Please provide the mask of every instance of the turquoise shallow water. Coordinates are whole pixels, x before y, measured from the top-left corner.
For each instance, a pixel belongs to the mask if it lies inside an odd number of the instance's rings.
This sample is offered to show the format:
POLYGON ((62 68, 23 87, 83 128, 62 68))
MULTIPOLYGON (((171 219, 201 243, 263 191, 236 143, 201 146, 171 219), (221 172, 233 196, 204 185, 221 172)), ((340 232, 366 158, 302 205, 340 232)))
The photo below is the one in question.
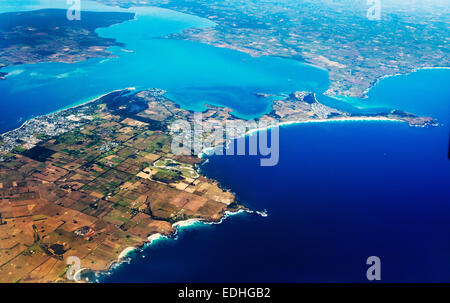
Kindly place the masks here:
POLYGON ((237 117, 250 118, 259 116, 269 111, 270 103, 255 96, 256 92, 271 93, 289 92, 297 89, 314 91, 320 93, 328 87, 328 76, 326 71, 297 61, 271 57, 253 58, 246 54, 231 50, 218 48, 198 43, 157 38, 168 34, 179 32, 188 27, 210 27, 215 25, 208 20, 167 10, 157 8, 131 9, 137 13, 137 19, 97 30, 101 36, 115 39, 126 44, 126 48, 116 47, 109 48, 118 58, 102 59, 92 59, 74 64, 56 63, 45 63, 7 67, 3 70, 10 73, 7 80, 0 82, 1 105, 6 107, 0 127, 1 131, 16 126, 18 119, 26 119, 33 115, 45 113, 83 101, 116 89, 131 87, 142 89, 155 87, 165 89, 170 97, 186 108, 196 110, 204 110, 206 104, 231 107, 237 117))
POLYGON ((228 219, 221 225, 205 225, 183 230, 176 240, 163 240, 141 252, 133 253, 131 261, 100 280, 106 282, 346 282, 366 282, 366 261, 369 256, 378 256, 381 260, 381 282, 450 282, 450 242, 448 236, 450 212, 450 162, 447 158, 449 127, 413 128, 405 124, 385 122, 352 122, 294 125, 280 128, 280 163, 273 167, 261 167, 257 156, 214 156, 203 168, 203 172, 234 191, 239 199, 254 210, 266 210, 269 215, 265 218, 255 214, 243 214, 228 219))
MULTIPOLYGON (((206 174, 232 189, 243 202, 258 210, 268 209, 267 219, 254 215, 237 216, 221 225, 205 226, 180 233, 179 241, 162 241, 155 246, 136 256, 130 266, 124 266, 104 281, 137 282, 236 281, 309 281, 365 281, 365 260, 370 254, 382 257, 384 281, 429 282, 450 281, 449 204, 449 162, 447 158, 450 91, 449 70, 426 70, 408 75, 384 79, 370 91, 367 99, 344 102, 319 95, 329 86, 326 71, 291 60, 270 57, 254 58, 238 52, 185 41, 153 39, 189 27, 213 26, 208 20, 160 9, 138 9, 138 19, 97 31, 100 35, 117 39, 125 43, 127 52, 117 47, 110 49, 119 57, 111 59, 94 59, 74 64, 46 63, 8 67, 11 74, 6 81, 0 81, 0 131, 12 128, 31 116, 50 112, 113 90, 133 86, 139 88, 159 87, 168 90, 168 95, 187 108, 202 109, 205 103, 231 107, 239 117, 255 117, 267 111, 270 104, 254 97, 255 92, 285 92, 302 89, 316 91, 324 102, 348 109, 398 108, 422 115, 431 115, 439 119, 441 126, 434 128, 414 128, 398 123, 339 123, 300 125, 282 128, 280 165, 270 168, 261 168, 257 157, 213 157, 203 169, 206 174)), ((0 6, 0 12, 51 7, 65 8, 65 2, 40 1, 41 5, 28 6, 39 1, 7 2, 14 6, 0 6)), ((92 5, 92 11, 103 9, 83 0, 84 5, 92 5)))
POLYGON ((449 87, 441 84, 449 80, 447 71, 428 70, 405 76, 386 79, 378 84, 369 99, 357 101, 375 107, 394 106, 438 117, 441 126, 429 128, 415 128, 403 123, 387 122, 357 122, 290 125, 280 129, 280 163, 273 167, 261 167, 258 156, 212 156, 202 168, 202 172, 233 191, 241 202, 255 210, 267 210, 268 217, 262 217, 256 214, 244 214, 231 217, 219 225, 199 225, 181 230, 177 239, 162 240, 151 246, 132 254, 130 263, 117 268, 109 275, 99 277, 101 282, 362 282, 366 282, 367 260, 368 256, 378 256, 381 260, 381 282, 450 282, 450 242, 448 236, 450 225, 450 162, 447 156, 449 145, 449 123, 448 114, 450 99, 449 87), (394 103, 382 103, 382 96, 394 103))
MULTIPOLYGON (((270 100, 258 98, 254 93, 286 93, 296 90, 314 91, 324 103, 350 111, 373 110, 380 108, 400 108, 419 114, 435 114, 427 111, 427 90, 420 96, 412 96, 403 86, 420 84, 420 80, 429 83, 428 92, 440 87, 448 87, 448 70, 424 70, 410 75, 390 78, 380 81, 386 89, 379 90, 378 85, 369 92, 369 99, 353 99, 346 102, 321 95, 329 85, 327 71, 297 61, 272 57, 254 58, 246 54, 193 42, 157 38, 191 27, 211 27, 215 24, 209 20, 159 8, 132 8, 128 10, 109 7, 83 0, 83 9, 93 11, 131 11, 137 14, 137 19, 97 30, 99 36, 116 39, 127 46, 109 48, 117 58, 98 58, 72 64, 54 63, 27 64, 5 68, 10 74, 7 81, 0 81, 0 104, 5 108, 0 115, 0 131, 12 129, 30 117, 50 112, 86 101, 113 90, 134 87, 141 89, 158 87, 167 90, 167 95, 185 108, 195 110, 205 110, 205 104, 230 107, 236 116, 244 118, 254 118, 270 111, 270 100), (421 102, 409 102, 410 99, 422 99, 421 102), (409 81, 403 81, 403 77, 408 77, 409 81)), ((13 1, 4 1, 0 12, 46 8, 68 8, 64 1, 27 0, 19 5, 13 1)))
POLYGON ((384 78, 377 83, 367 94, 368 99, 350 98, 340 98, 349 105, 358 108, 368 110, 387 108, 398 108, 413 113, 432 116, 442 121, 448 121, 450 117, 450 101, 448 97, 450 94, 450 69, 422 69, 407 75, 401 75, 384 78))
MULTIPOLYGON (((62 9, 66 9, 70 6, 67 4, 67 0, 19 0, 0 0, 0 13, 10 12, 25 11, 41 9, 45 8, 62 9)), ((83 0, 82 3, 81 9, 87 11, 125 11, 127 10, 117 7, 106 6, 97 2, 87 1, 83 0)))

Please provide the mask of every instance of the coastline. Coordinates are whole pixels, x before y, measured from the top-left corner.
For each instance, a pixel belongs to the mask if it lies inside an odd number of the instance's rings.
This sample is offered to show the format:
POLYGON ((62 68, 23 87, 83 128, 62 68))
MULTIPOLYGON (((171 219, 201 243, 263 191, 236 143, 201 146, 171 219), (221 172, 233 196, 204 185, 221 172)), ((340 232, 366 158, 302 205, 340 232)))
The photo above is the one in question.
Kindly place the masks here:
POLYGON ((129 88, 117 89, 103 94, 96 97, 92 99, 88 99, 87 101, 79 101, 82 103, 75 103, 66 107, 59 109, 49 113, 40 115, 33 117, 30 118, 21 124, 20 126, 4 132, 0 133, 0 137, 8 134, 15 131, 18 131, 24 127, 33 119, 52 115, 64 112, 64 111, 73 110, 79 107, 85 106, 95 102, 108 95, 113 93, 127 90, 132 91, 136 90, 136 88, 134 87, 127 87, 129 88))
MULTIPOLYGON (((380 77, 371 85, 367 88, 363 92, 361 99, 364 100, 368 98, 368 93, 369 93, 371 89, 378 85, 381 81, 388 78, 402 76, 406 76, 422 70, 433 70, 435 69, 450 70, 450 67, 420 67, 418 68, 414 68, 412 71, 404 73, 388 74, 380 77)), ((339 95, 335 96, 330 96, 338 100, 337 98, 342 96, 339 95)), ((354 97, 356 96, 351 96, 354 97)))
MULTIPOLYGON (((76 277, 81 276, 84 271, 88 271, 92 273, 107 274, 112 274, 120 265, 129 261, 135 250, 137 256, 147 257, 141 252, 146 248, 156 244, 160 240, 177 240, 178 236, 178 231, 185 228, 189 229, 198 227, 200 225, 213 225, 223 223, 228 217, 246 213, 255 213, 264 217, 268 216, 266 212, 254 211, 241 209, 237 211, 224 211, 217 221, 210 221, 203 219, 189 219, 176 222, 170 225, 175 229, 168 236, 160 233, 156 233, 149 235, 142 245, 132 246, 126 247, 118 254, 116 259, 109 264, 107 270, 94 271, 87 268, 83 268, 75 272, 75 282, 94 282, 96 281, 78 280, 76 277)), ((402 120, 380 116, 378 117, 350 117, 345 117, 325 119, 309 119, 294 121, 280 121, 267 127, 252 129, 248 131, 244 134, 232 139, 233 140, 243 137, 250 136, 261 131, 266 131, 270 129, 283 126, 312 123, 341 122, 401 122, 408 123, 402 120)), ((126 90, 135 91, 135 87, 119 89, 106 93, 92 99, 86 101, 82 101, 43 115, 37 116, 40 117, 47 116, 79 108, 96 102, 113 93, 122 91, 126 94, 126 90)), ((381 81, 390 77, 405 76, 424 69, 450 69, 450 67, 425 67, 423 68, 418 68, 411 72, 388 75, 383 76, 375 81, 375 83, 366 89, 363 93, 364 97, 361 97, 361 100, 367 99, 370 90, 381 82, 381 81)), ((22 123, 19 127, 0 134, 0 136, 16 131, 19 131, 30 124, 30 121, 37 117, 32 117, 22 123)), ((208 151, 213 151, 220 146, 205 149, 197 156, 201 158, 208 155, 208 151)))
MULTIPOLYGON (((389 118, 380 116, 378 117, 363 117, 347 117, 324 119, 317 119, 305 120, 291 121, 279 122, 275 124, 268 126, 264 128, 258 128, 249 130, 245 133, 231 140, 234 140, 252 135, 252 134, 278 127, 293 125, 313 123, 323 123, 342 122, 340 123, 349 122, 389 122, 408 123, 399 119, 389 118)), ((204 157, 211 156, 210 152, 215 150, 216 148, 221 147, 223 148, 223 146, 215 146, 203 149, 202 152, 197 155, 198 158, 204 159, 204 157)), ((228 146, 229 139, 225 142, 225 146, 228 146)))
POLYGON ((43 116, 54 114, 62 112, 69 110, 72 110, 95 102, 110 94, 117 92, 123 91, 127 90, 132 91, 136 90, 136 87, 128 87, 126 88, 118 89, 105 93, 93 98, 94 99, 86 98, 89 100, 85 101, 79 101, 79 103, 74 103, 73 105, 69 105, 61 109, 52 112, 48 114, 42 115, 43 116))
MULTIPOLYGON (((127 247, 120 253, 116 259, 112 261, 108 267, 104 270, 96 271, 92 271, 89 268, 82 268, 74 274, 75 277, 83 271, 90 271, 94 273, 98 278, 104 275, 108 275, 112 274, 114 270, 123 264, 129 262, 128 255, 133 252, 139 250, 141 251, 153 245, 157 240, 171 240, 176 241, 180 230, 192 228, 199 224, 206 225, 216 225, 221 224, 229 217, 245 213, 250 214, 256 214, 262 217, 267 217, 267 213, 264 211, 256 211, 241 209, 235 212, 229 211, 225 211, 219 221, 212 221, 200 219, 189 219, 173 223, 172 226, 174 230, 169 236, 158 233, 152 234, 147 237, 147 241, 137 246, 127 247)), ((75 278, 75 282, 83 282, 85 281, 75 278)), ((90 282, 97 282, 95 281, 87 281, 90 282)))
MULTIPOLYGON (((252 211, 242 209, 235 212, 225 211, 219 221, 208 221, 200 219, 190 219, 176 222, 171 226, 176 230, 168 236, 166 236, 159 234, 154 234, 149 236, 147 241, 136 247, 126 247, 110 264, 104 271, 93 271, 88 268, 80 269, 77 273, 78 275, 86 270, 95 273, 107 273, 113 270, 117 266, 127 261, 126 258, 131 252, 153 244, 156 241, 162 238, 167 238, 176 239, 178 230, 184 228, 191 228, 198 224, 221 224, 224 220, 230 216, 246 212, 251 213, 255 213, 252 211)), ((373 117, 364 117, 366 116, 356 117, 348 116, 344 117, 325 119, 314 119, 294 121, 287 121, 275 123, 265 128, 253 129, 245 133, 244 136, 250 135, 257 132, 275 127, 298 124, 314 123, 337 122, 356 122, 360 121, 365 122, 406 122, 401 120, 393 118, 388 118, 383 116, 373 117)), ((132 87, 130 88, 115 90, 92 99, 75 105, 72 107, 59 110, 56 112, 62 112, 66 110, 77 108, 96 101, 112 93, 127 90, 136 90, 132 87)), ((264 213, 255 212, 260 215, 264 217, 264 213)), ((23 123, 26 125, 29 121, 29 120, 23 123)), ((84 282, 81 278, 78 282, 84 282)))
MULTIPOLYGON (((406 122, 398 119, 389 118, 380 116, 381 117, 366 117, 362 116, 360 117, 345 117, 325 119, 314 119, 306 120, 290 121, 280 122, 276 124, 269 126, 265 128, 255 129, 250 130, 243 134, 244 137, 253 133, 281 126, 298 124, 315 123, 343 122, 366 122, 375 121, 379 122, 383 121, 392 122, 406 122)), ((106 93, 104 93, 93 98, 85 101, 81 101, 60 109, 54 111, 47 114, 39 115, 31 118, 22 123, 19 127, 9 130, 3 133, 0 133, 0 137, 7 135, 13 132, 18 131, 24 127, 32 120, 38 118, 52 115, 79 108, 88 105, 97 101, 110 94, 122 91, 134 91, 138 88, 134 87, 127 87, 120 89, 116 89, 106 93)), ((202 158, 209 150, 213 150, 217 147, 211 147, 203 150, 197 157, 202 158)), ((233 139, 241 138, 239 136, 233 139)))

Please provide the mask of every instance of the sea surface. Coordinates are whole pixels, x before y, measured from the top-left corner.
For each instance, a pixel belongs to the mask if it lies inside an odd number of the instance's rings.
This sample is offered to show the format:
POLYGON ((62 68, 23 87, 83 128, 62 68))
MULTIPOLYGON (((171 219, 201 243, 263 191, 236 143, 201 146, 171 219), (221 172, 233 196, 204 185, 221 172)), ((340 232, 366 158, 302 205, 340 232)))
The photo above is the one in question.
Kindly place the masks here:
POLYGON ((171 33, 176 33, 191 27, 211 27, 215 24, 209 20, 155 7, 130 9, 137 14, 137 19, 97 30, 99 36, 116 39, 120 42, 125 43, 126 47, 113 47, 109 49, 117 58, 98 58, 72 64, 62 63, 49 63, 27 64, 1 69, 10 74, 7 81, 0 81, 1 106, 5 108, 0 114, 0 132, 16 127, 32 116, 43 114, 92 99, 113 90, 133 87, 137 89, 160 88, 166 90, 169 97, 187 109, 198 110, 206 109, 205 104, 226 106, 232 109, 235 116, 243 118, 254 118, 270 111, 270 101, 256 97, 255 93, 286 93, 296 90, 308 90, 320 93, 326 90, 329 83, 327 71, 298 61, 270 57, 254 58, 249 55, 233 50, 218 48, 198 43, 159 38, 171 33))
MULTIPOLYGON (((259 117, 270 109, 270 102, 255 97, 254 93, 287 93, 293 90, 310 90, 317 93, 320 101, 342 107, 365 111, 388 108, 406 110, 419 115, 431 115, 439 120, 441 126, 430 128, 417 128, 396 122, 339 122, 285 126, 280 129, 280 163, 274 167, 261 167, 257 156, 212 156, 201 169, 207 176, 219 180, 223 186, 232 190, 240 201, 255 211, 266 211, 267 217, 254 213, 231 216, 218 225, 199 224, 181 229, 175 239, 162 239, 143 249, 130 253, 130 262, 118 266, 107 275, 98 278, 101 282, 327 282, 366 281, 366 259, 370 256, 380 256, 383 282, 450 282, 450 162, 448 158, 450 112, 450 70, 422 70, 408 75, 385 78, 369 91, 367 99, 331 99, 320 94, 329 86, 327 71, 296 61, 270 57, 254 58, 242 53, 191 42, 158 38, 167 34, 179 32, 188 27, 209 27, 215 25, 204 19, 158 8, 131 9, 137 13, 137 19, 96 31, 102 36, 115 39, 126 44, 125 51, 120 46, 109 49, 118 57, 110 59, 92 59, 74 64, 46 63, 9 67, 5 70, 11 74, 6 81, 0 81, 0 132, 16 127, 28 118, 77 104, 113 90, 129 87, 140 89, 157 87, 167 90, 167 94, 185 108, 200 110, 207 104, 231 107, 236 116, 247 118, 259 117)), ((57 7, 63 9, 66 1, 23 1, 20 5, 8 0, 0 8, 0 12, 57 7)), ((105 11, 104 7, 83 1, 92 10, 105 11)))
POLYGON ((182 230, 175 240, 162 240, 140 252, 132 253, 130 263, 119 266, 111 275, 99 279, 106 282, 350 282, 366 282, 366 261, 369 256, 378 256, 381 260, 381 282, 450 282, 450 241, 448 236, 450 212, 450 162, 447 158, 449 128, 419 129, 396 123, 356 123, 314 124, 284 127, 280 133, 281 152, 279 165, 274 167, 259 167, 259 160, 254 157, 213 157, 203 168, 203 172, 234 191, 239 199, 252 209, 267 211, 267 218, 256 214, 243 214, 228 218, 220 225, 198 225, 182 230))

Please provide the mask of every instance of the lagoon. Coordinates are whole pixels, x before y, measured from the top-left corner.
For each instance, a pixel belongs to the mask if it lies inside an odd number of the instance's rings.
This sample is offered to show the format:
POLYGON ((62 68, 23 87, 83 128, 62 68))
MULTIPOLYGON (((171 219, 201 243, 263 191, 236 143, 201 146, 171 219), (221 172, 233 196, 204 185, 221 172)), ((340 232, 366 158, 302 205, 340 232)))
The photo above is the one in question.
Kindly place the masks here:
POLYGON ((271 57, 253 58, 248 55, 232 50, 217 48, 198 43, 158 38, 168 34, 179 32, 188 27, 209 27, 214 25, 211 21, 193 16, 157 8, 132 9, 137 13, 137 19, 97 30, 100 36, 115 39, 126 44, 126 49, 111 46, 110 51, 118 58, 94 59, 72 64, 62 63, 50 63, 28 64, 5 68, 4 71, 10 73, 6 81, 0 81, 1 106, 5 109, 1 114, 0 132, 16 127, 23 121, 35 115, 39 115, 82 102, 111 91, 128 87, 134 87, 138 89, 159 88, 166 90, 168 96, 185 108, 193 110, 205 110, 205 104, 230 107, 238 118, 254 118, 270 111, 270 102, 257 97, 254 93, 286 93, 295 90, 309 90, 319 93, 325 91, 328 85, 328 75, 326 71, 297 61, 271 57))
MULTIPOLYGON (((288 93, 294 90, 310 90, 316 92, 321 102, 354 111, 393 108, 403 109, 418 115, 433 115, 442 124, 434 128, 413 128, 403 124, 386 122, 354 122, 292 125, 281 129, 280 166, 261 168, 257 157, 211 157, 201 170, 235 192, 239 200, 255 210, 267 210, 268 217, 246 214, 231 217, 219 225, 196 225, 180 232, 177 240, 163 239, 134 256, 130 264, 116 269, 108 276, 100 280, 107 282, 325 282, 365 281, 366 257, 377 255, 382 259, 382 281, 427 282, 450 281, 450 245, 448 239, 450 210, 449 201, 450 162, 447 158, 450 92, 449 70, 423 70, 409 75, 386 78, 369 91, 367 99, 337 99, 320 95, 329 85, 327 71, 296 61, 271 57, 253 58, 245 54, 192 42, 158 38, 191 27, 215 26, 209 20, 157 8, 133 9, 138 19, 98 30, 101 36, 113 38, 126 44, 125 49, 114 47, 110 49, 117 57, 109 59, 94 59, 73 64, 46 63, 8 67, 9 76, 6 81, 0 81, 0 132, 11 129, 33 116, 47 113, 79 103, 113 90, 128 87, 166 89, 167 95, 187 109, 202 110, 205 104, 231 107, 237 117, 255 118, 270 110, 270 102, 255 97, 254 93, 288 93)), ((18 6, 12 1, 1 8, 1 12, 52 7, 65 8, 60 1, 27 1, 18 6)), ((93 9, 105 9, 83 1, 93 9)))

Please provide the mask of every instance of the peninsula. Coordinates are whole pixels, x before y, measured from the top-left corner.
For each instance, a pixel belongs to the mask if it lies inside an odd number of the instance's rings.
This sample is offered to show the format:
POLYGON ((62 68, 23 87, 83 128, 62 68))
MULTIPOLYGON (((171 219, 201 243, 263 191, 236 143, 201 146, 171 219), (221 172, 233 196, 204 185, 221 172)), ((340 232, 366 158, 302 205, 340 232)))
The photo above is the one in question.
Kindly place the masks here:
MULTIPOLYGON (((90 58, 105 58, 114 56, 106 49, 112 46, 125 46, 112 39, 99 37, 95 29, 108 26, 130 20, 134 18, 134 13, 118 13, 84 12, 82 20, 76 22, 67 20, 65 10, 55 9, 44 9, 32 11, 0 14, 0 68, 8 66, 46 62, 57 62, 72 63, 86 60, 90 58)), ((5 80, 8 74, 4 72, 0 72, 0 80, 5 80)))
MULTIPOLYGON (((0 135, 0 282, 43 282, 66 281, 66 257, 73 256, 80 258, 82 268, 94 271, 106 270, 132 247, 140 247, 158 235, 170 236, 182 222, 193 220, 218 222, 228 213, 244 209, 230 192, 221 189, 218 183, 199 174, 195 169, 203 160, 196 156, 176 156, 171 153, 169 124, 177 119, 193 120, 193 112, 181 109, 178 105, 164 96, 164 91, 157 89, 134 92, 131 88, 112 92, 86 104, 29 120, 21 128, 0 135)), ((269 121, 277 121, 281 124, 289 123, 364 120, 384 120, 405 122, 417 126, 431 126, 436 124, 436 120, 396 111, 370 115, 352 115, 319 103, 311 92, 298 92, 274 102, 272 112, 259 118, 269 121)), ((226 108, 209 107, 203 114, 223 123, 229 119, 239 120, 226 108)))
POLYGON ((181 33, 169 35, 166 38, 196 41, 220 47, 234 49, 255 56, 277 56, 309 63, 329 70, 331 83, 326 95, 334 96, 366 97, 366 93, 378 80, 391 75, 407 74, 422 68, 433 67, 450 67, 448 25, 450 21, 449 6, 443 1, 413 1, 407 5, 401 1, 382 1, 379 19, 369 19, 367 15, 372 6, 364 1, 343 0, 339 1, 323 0, 289 0, 285 1, 271 0, 266 1, 250 0, 246 1, 234 0, 227 1, 213 0, 149 0, 145 1, 133 0, 94 0, 109 5, 117 5, 122 7, 145 6, 157 6, 203 17, 215 22, 215 27, 198 29, 194 28, 187 29, 181 33), (408 11, 417 12, 411 15, 408 11))

